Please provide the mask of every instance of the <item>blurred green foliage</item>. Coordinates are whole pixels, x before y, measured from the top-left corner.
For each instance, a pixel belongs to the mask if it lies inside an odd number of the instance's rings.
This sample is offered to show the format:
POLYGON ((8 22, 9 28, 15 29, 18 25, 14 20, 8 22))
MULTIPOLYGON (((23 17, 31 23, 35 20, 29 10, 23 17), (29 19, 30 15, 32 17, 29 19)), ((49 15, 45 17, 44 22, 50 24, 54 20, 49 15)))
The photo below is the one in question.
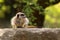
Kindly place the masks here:
POLYGON ((45 10, 46 17, 45 18, 45 27, 46 27, 50 28, 48 27, 56 28, 60 27, 60 3, 56 4, 52 6, 47 7, 45 10))
MULTIPOLYGON (((22 12, 24 12, 27 16, 29 18, 30 21, 30 25, 38 25, 36 23, 33 24, 33 22, 35 19, 38 19, 36 17, 35 18, 33 14, 35 12, 34 9, 39 11, 40 14, 44 13, 44 10, 43 7, 41 6, 37 3, 38 0, 0 0, 0 18, 5 18, 5 15, 7 11, 7 13, 10 13, 11 14, 11 10, 12 8, 10 7, 16 8, 19 7, 22 10, 22 12), (14 2, 14 5, 12 1, 16 1, 14 2), (22 8, 22 6, 24 7, 22 8), (7 2, 7 3, 6 2, 7 2), (12 2, 12 3, 11 2, 12 2), (21 8, 22 8, 22 9, 21 8)), ((60 16, 59 15, 60 15, 60 10, 59 7, 55 5, 55 6, 50 6, 50 7, 48 7, 45 9, 46 18, 45 18, 46 19, 46 22, 45 21, 47 27, 50 27, 50 26, 52 27, 51 25, 53 24, 54 26, 58 22, 58 24, 60 24, 60 21, 59 21, 60 19, 59 18, 60 16), (50 26, 48 24, 50 24, 50 26), (56 21, 58 21, 56 22, 56 21)), ((49 2, 48 2, 48 0, 45 2, 45 4, 49 4, 49 5, 52 4, 52 2, 55 2, 55 0, 49 0, 49 2), (50 4, 49 3, 50 3, 50 4)), ((44 4, 43 5, 46 6, 44 4)), ((41 0, 44 1, 44 0, 41 0)), ((13 13, 13 12, 12 12, 13 13)))
MULTIPOLYGON (((40 10, 40 7, 37 5, 37 0, 15 0, 15 3, 12 5, 14 8, 21 7, 22 6, 21 3, 24 3, 26 5, 23 7, 22 12, 26 13, 27 17, 29 18, 30 21, 30 25, 32 25, 32 24, 34 25, 36 25, 36 23, 34 24, 31 22, 34 21, 36 18, 33 15, 34 10, 33 9, 37 9, 37 10, 40 10), (31 8, 32 5, 32 8, 31 8), (33 9, 32 8, 33 8, 33 9)), ((5 4, 6 1, 5 0, 0 0, 0 18, 5 18, 5 12, 8 12, 9 13, 11 9, 10 8, 11 8, 11 5, 7 5, 5 4)))
POLYGON ((0 0, 0 3, 4 3, 4 0, 0 0))
MULTIPOLYGON (((18 3, 25 3, 25 5, 24 8, 22 9, 22 12, 24 12, 27 16, 29 18, 29 21, 30 21, 30 25, 37 25, 32 23, 36 18, 33 15, 34 10, 33 9, 37 9, 37 10, 40 10, 40 7, 39 6, 37 6, 37 0, 16 0, 18 3), (32 8, 34 8, 32 9, 32 8), (38 7, 39 7, 39 8, 38 7)), ((19 4, 19 5, 21 5, 19 4)), ((17 6, 18 6, 18 5, 17 6)))

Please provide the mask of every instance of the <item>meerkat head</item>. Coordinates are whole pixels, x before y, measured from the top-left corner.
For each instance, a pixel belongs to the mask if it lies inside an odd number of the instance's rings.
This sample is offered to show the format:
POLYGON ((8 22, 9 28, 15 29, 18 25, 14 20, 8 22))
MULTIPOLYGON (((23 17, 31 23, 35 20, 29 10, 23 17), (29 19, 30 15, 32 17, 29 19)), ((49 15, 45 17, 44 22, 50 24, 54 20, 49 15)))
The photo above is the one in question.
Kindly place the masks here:
POLYGON ((26 18, 26 15, 24 13, 18 12, 16 15, 17 18, 26 18))

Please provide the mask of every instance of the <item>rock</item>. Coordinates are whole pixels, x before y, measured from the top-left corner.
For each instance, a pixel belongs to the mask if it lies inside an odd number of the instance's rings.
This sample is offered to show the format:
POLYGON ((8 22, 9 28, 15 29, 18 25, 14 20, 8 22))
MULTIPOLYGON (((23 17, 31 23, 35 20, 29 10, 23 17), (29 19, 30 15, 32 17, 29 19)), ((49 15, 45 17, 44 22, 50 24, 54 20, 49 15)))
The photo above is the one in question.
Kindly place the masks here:
POLYGON ((14 29, 10 28, 6 28, 4 29, 0 29, 0 40, 60 40, 60 28, 20 28, 14 29))

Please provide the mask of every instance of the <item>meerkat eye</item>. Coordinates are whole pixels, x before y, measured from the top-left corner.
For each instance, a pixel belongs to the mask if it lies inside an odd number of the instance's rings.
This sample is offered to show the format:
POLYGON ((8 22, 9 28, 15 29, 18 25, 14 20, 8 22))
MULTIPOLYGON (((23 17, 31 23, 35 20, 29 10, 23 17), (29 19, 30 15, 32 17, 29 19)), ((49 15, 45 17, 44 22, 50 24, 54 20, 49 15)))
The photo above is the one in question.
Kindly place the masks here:
POLYGON ((24 16, 24 14, 21 14, 21 16, 24 16))
POLYGON ((19 14, 16 16, 19 17, 19 14))

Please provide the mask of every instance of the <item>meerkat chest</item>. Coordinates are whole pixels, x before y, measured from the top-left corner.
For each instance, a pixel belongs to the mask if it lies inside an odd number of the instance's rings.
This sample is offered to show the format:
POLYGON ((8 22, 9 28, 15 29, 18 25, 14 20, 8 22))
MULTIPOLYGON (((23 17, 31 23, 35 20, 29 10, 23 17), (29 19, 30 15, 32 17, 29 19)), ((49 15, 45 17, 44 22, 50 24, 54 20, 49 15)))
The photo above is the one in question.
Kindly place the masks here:
POLYGON ((19 24, 21 23, 21 20, 17 19, 16 18, 16 23, 19 24))
POLYGON ((22 24, 26 21, 23 19, 21 19, 20 22, 22 24))
POLYGON ((17 19, 16 22, 17 25, 22 25, 24 22, 24 20, 22 19, 17 19))

